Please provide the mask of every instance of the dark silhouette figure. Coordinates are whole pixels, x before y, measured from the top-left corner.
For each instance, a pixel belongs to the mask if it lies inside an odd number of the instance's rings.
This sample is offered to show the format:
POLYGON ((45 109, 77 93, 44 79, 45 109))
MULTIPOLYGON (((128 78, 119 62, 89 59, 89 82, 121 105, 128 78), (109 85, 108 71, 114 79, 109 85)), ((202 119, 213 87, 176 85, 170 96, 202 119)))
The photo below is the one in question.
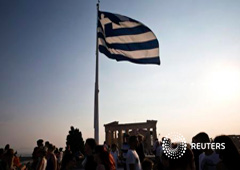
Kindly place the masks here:
POLYGON ((206 147, 206 143, 207 144, 211 143, 211 141, 207 133, 203 132, 200 132, 200 133, 196 135, 198 139, 198 142, 196 143, 200 143, 203 147, 203 154, 202 152, 199 156, 199 170, 203 170, 211 168, 211 169, 215 169, 218 162, 220 161, 219 156, 215 151, 208 147, 206 147))
POLYGON ((10 146, 11 145, 7 144, 5 146, 4 152, 5 151, 6 154, 7 152, 10 148, 10 146))
POLYGON ((219 156, 221 160, 217 165, 217 170, 239 170, 240 168, 240 156, 238 151, 235 145, 229 136, 221 135, 222 136, 217 136, 214 140, 215 143, 224 143, 225 145, 225 149, 217 149, 216 152, 219 153, 219 156))
POLYGON ((108 151, 104 145, 97 145, 95 148, 94 155, 94 159, 97 164, 97 166, 96 170, 103 170, 101 169, 110 170, 116 170, 115 164, 114 160, 112 156, 108 151))
POLYGON ((136 136, 138 137, 138 142, 139 142, 137 147, 136 150, 137 153, 139 157, 141 163, 142 163, 145 157, 144 151, 143 140, 143 136, 141 135, 136 136))
MULTIPOLYGON (((203 153, 203 150, 199 149, 192 149, 194 155, 194 159, 196 168, 196 170, 199 170, 199 155, 203 153)), ((192 143, 196 144, 200 142, 200 137, 201 137, 199 134, 195 136, 192 138, 192 143)))
POLYGON ((169 158, 169 170, 195 170, 194 156, 192 150, 191 150, 189 145, 188 145, 183 156, 177 159, 173 159, 169 158))
POLYGON ((97 164, 94 160, 93 153, 95 149, 96 145, 96 141, 92 138, 88 138, 86 141, 85 146, 85 152, 86 156, 82 164, 83 164, 84 169, 87 170, 95 170, 97 166, 97 164))
POLYGON ((145 158, 142 163, 142 170, 152 170, 153 169, 153 165, 154 165, 153 161, 149 160, 151 159, 145 158))
POLYGON ((128 170, 135 170, 142 169, 141 167, 141 163, 138 155, 136 151, 136 149, 138 145, 138 140, 136 136, 130 136, 129 141, 129 145, 130 147, 127 153, 126 160, 126 165, 128 170))
POLYGON ((76 161, 75 157, 72 153, 68 153, 64 155, 63 158, 61 168, 61 170, 70 170, 76 167, 76 161))

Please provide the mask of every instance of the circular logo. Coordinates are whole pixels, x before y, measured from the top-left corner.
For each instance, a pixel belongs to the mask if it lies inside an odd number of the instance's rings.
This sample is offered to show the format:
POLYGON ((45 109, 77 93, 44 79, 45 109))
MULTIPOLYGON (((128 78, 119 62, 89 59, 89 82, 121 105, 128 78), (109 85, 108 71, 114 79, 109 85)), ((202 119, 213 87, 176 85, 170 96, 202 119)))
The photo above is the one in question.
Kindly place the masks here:
POLYGON ((164 137, 162 143, 162 148, 165 155, 172 159, 177 159, 181 157, 182 157, 186 150, 187 146, 185 138, 180 134, 178 133, 171 133, 164 137))

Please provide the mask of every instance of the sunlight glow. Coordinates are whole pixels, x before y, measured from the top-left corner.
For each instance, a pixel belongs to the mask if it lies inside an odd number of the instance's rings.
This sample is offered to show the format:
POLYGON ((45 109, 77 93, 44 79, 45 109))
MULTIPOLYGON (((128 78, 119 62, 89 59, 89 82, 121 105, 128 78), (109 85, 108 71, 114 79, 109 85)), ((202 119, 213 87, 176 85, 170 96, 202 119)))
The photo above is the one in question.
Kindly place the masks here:
POLYGON ((225 99, 230 100, 236 97, 236 95, 238 95, 240 87, 240 71, 238 68, 232 67, 219 67, 221 66, 217 67, 211 71, 209 73, 206 78, 206 84, 205 84, 207 89, 206 89, 209 94, 207 95, 211 96, 216 99, 225 99))

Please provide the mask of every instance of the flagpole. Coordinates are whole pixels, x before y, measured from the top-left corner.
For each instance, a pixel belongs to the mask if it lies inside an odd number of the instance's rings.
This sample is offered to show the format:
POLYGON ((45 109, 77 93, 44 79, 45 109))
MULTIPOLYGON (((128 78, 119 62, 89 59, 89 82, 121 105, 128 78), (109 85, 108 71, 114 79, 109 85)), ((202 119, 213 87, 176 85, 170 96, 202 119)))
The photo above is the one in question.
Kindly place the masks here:
POLYGON ((95 87, 94 108, 94 137, 96 141, 97 144, 99 144, 99 115, 98 98, 99 91, 98 76, 98 69, 99 61, 98 57, 99 59, 98 52, 99 54, 98 49, 98 19, 99 5, 100 1, 98 0, 97 5, 97 19, 96 36, 96 65, 95 82, 95 87))

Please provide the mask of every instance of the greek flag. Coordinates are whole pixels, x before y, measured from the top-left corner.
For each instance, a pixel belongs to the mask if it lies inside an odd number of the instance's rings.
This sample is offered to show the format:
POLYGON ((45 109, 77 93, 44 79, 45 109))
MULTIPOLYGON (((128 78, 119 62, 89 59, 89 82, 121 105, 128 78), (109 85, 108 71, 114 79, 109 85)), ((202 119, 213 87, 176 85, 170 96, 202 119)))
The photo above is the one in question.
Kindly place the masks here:
POLYGON ((104 54, 108 57, 115 60, 120 61, 128 61, 139 64, 156 64, 160 65, 159 52, 159 44, 157 39, 153 32, 147 27, 141 23, 135 20, 128 17, 117 14, 99 11, 98 14, 98 35, 99 51, 104 54))

